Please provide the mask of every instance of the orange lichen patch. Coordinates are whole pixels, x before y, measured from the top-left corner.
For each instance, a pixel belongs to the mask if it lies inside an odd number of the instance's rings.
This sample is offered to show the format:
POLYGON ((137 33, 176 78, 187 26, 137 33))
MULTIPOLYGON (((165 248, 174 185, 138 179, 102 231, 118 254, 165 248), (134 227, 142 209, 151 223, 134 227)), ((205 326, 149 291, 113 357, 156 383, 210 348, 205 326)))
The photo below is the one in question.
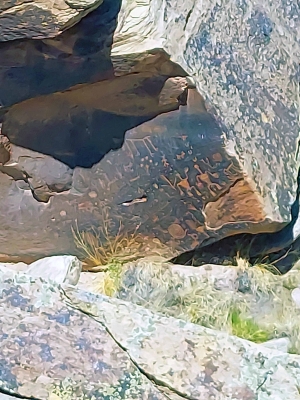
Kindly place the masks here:
POLYGON ((218 199, 217 201, 208 203, 203 210, 206 217, 206 223, 208 227, 215 228, 222 226, 224 223, 242 221, 260 222, 264 221, 266 217, 259 194, 253 190, 250 184, 247 180, 242 180, 235 183, 226 194, 218 199))
POLYGON ((188 181, 188 178, 186 178, 184 179, 177 184, 177 186, 178 186, 185 189, 189 190, 191 189, 188 181))
POLYGON ((186 235, 186 231, 178 224, 174 224, 176 223, 172 224, 168 227, 168 231, 171 236, 175 239, 183 239, 186 235))
POLYGON ((216 153, 212 155, 212 159, 217 162, 221 162, 222 160, 223 159, 221 154, 220 153, 216 153))

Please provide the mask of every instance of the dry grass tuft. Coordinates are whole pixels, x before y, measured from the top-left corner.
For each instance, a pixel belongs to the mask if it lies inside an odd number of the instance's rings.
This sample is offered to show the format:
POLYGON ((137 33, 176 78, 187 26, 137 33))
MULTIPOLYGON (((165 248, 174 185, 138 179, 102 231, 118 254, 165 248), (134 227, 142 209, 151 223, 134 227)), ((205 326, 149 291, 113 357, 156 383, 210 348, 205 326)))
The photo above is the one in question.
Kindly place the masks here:
POLYGON ((118 233, 112 237, 109 233, 107 224, 103 224, 98 233, 94 228, 92 231, 84 231, 80 232, 76 223, 76 229, 72 228, 72 231, 76 247, 78 248, 82 256, 85 265, 84 269, 87 271, 98 272, 107 270, 109 265, 120 264, 122 265, 128 262, 135 260, 141 256, 144 244, 143 243, 143 238, 141 237, 135 232, 131 234, 126 234, 122 233, 122 226, 120 222, 118 233))
POLYGON ((242 292, 235 290, 221 290, 215 287, 214 280, 209 276, 195 277, 183 276, 173 271, 171 264, 150 262, 144 259, 126 265, 119 284, 119 289, 115 291, 114 296, 160 313, 178 318, 213 329, 224 331, 257 343, 262 343, 273 338, 279 338, 287 335, 290 339, 292 352, 300 354, 300 312, 293 303, 291 297, 291 290, 299 285, 300 277, 300 271, 294 271, 282 276, 275 275, 269 271, 261 264, 252 267, 246 260, 238 259, 238 266, 232 266, 227 268, 238 268, 246 280, 249 284, 248 291, 242 292))

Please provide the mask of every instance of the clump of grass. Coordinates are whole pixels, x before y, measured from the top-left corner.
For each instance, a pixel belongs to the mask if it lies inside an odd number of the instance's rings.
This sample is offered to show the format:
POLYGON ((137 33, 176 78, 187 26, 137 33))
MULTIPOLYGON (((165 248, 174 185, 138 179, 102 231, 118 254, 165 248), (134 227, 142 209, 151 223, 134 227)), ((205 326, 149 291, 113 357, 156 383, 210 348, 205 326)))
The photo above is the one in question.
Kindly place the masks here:
POLYGON ((135 232, 131 234, 122 232, 122 226, 120 222, 117 234, 113 236, 109 235, 108 223, 104 221, 103 225, 97 233, 95 229, 88 231, 79 231, 77 224, 72 230, 75 244, 82 256, 85 266, 85 270, 95 272, 104 271, 108 270, 108 265, 122 265, 136 259, 142 254, 143 244, 142 238, 135 232))
POLYGON ((225 292, 215 289, 213 283, 195 278, 184 277, 172 271, 169 263, 157 263, 144 260, 139 260, 127 265, 121 281, 120 290, 116 293, 116 297, 148 308, 155 312, 159 312, 169 316, 180 318, 193 323, 216 329, 225 330, 228 323, 229 311, 232 306, 233 298, 233 293, 229 291, 225 292))
POLYGON ((273 266, 264 264, 259 262, 252 266, 247 260, 237 256, 236 261, 238 269, 242 272, 247 272, 253 293, 258 293, 263 294, 268 296, 275 295, 276 288, 278 288, 278 284, 281 287, 279 283, 280 279, 277 274, 274 274, 273 266))
POLYGON ((241 338, 257 343, 263 343, 272 338, 270 332, 260 328, 258 324, 251 319, 242 317, 241 311, 237 309, 234 309, 231 311, 230 318, 232 334, 241 338))
POLYGON ((129 263, 123 273, 119 288, 115 293, 115 297, 143 306, 157 312, 210 328, 220 330, 257 343, 262 343, 273 338, 277 338, 288 335, 293 347, 293 351, 299 354, 300 350, 299 329, 300 311, 295 309, 288 289, 284 287, 282 277, 274 275, 260 266, 253 267, 245 262, 240 261, 240 266, 244 267, 243 271, 248 275, 251 290, 245 294, 237 291, 215 289, 214 280, 210 276, 193 277, 185 276, 172 271, 172 264, 150 262, 145 259, 129 263))
POLYGON ((109 264, 105 275, 103 281, 103 294, 107 295, 108 296, 113 297, 118 290, 119 290, 122 278, 123 269, 123 265, 119 263, 112 263, 114 264, 109 264))

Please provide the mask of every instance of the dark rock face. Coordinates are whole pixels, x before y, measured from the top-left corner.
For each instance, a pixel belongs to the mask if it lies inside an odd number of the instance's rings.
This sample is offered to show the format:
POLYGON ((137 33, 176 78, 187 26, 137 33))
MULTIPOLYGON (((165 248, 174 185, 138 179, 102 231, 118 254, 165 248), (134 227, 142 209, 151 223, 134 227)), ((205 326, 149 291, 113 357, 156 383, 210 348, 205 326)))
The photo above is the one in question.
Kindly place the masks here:
POLYGON ((123 0, 113 52, 120 53, 131 49, 135 41, 135 49, 146 49, 159 44, 194 78, 198 88, 205 100, 208 110, 214 114, 222 125, 226 140, 236 154, 244 171, 252 182, 254 189, 260 193, 266 211, 271 219, 287 223, 290 218, 290 205, 295 198, 299 156, 297 151, 299 131, 299 81, 300 65, 299 24, 300 18, 299 7, 287 0, 282 0, 277 3, 267 0, 260 2, 240 0, 222 4, 216 0, 200 2, 196 0, 164 2, 163 7, 159 0, 146 0, 141 3, 137 0, 123 0), (146 40, 142 33, 146 31, 150 33, 146 40))
MULTIPOLYGON (((125 132, 129 129, 144 122, 162 112, 177 108, 179 103, 176 97, 172 99, 173 92, 169 92, 169 98, 167 102, 160 104, 160 96, 168 77, 164 76, 154 76, 149 73, 138 73, 133 75, 126 75, 110 80, 78 86, 62 93, 58 93, 25 101, 11 107, 4 117, 2 132, 15 144, 42 153, 50 155, 73 168, 80 166, 89 168, 103 158, 105 154, 122 146, 125 132)), ((179 87, 178 97, 187 89, 179 87)), ((181 84, 186 86, 185 81, 181 84)))
POLYGON ((0 82, 1 88, 0 113, 13 104, 37 96, 64 90, 79 83, 92 82, 113 76, 113 68, 110 56, 111 46, 118 13, 120 6, 120 0, 106 0, 103 4, 84 18, 76 25, 56 37, 40 40, 22 39, 0 43, 0 82))
POLYGON ((12 159, 15 170, 24 171, 28 178, 8 181, 8 175, 14 177, 9 165, 4 167, 2 178, 2 200, 0 204, 0 222, 5 228, 5 240, 0 244, 2 253, 36 256, 76 251, 71 232, 76 220, 81 231, 94 227, 97 231, 107 221, 111 237, 117 235, 121 224, 123 232, 137 232, 146 242, 154 239, 166 246, 163 253, 168 258, 194 248, 204 240, 214 240, 234 232, 253 231, 257 229, 268 229, 259 197, 253 193, 236 160, 226 152, 221 131, 213 117, 206 113, 201 97, 194 89, 190 89, 186 106, 163 114, 128 131, 121 149, 112 151, 90 169, 77 167, 73 170, 52 158, 12 145, 12 159), (214 211, 208 209, 214 202, 223 200, 222 207, 232 209, 230 195, 233 190, 235 201, 235 212, 216 221, 214 211), (17 250, 10 244, 12 236, 22 238, 17 250), (249 201, 254 212, 249 209, 249 201))

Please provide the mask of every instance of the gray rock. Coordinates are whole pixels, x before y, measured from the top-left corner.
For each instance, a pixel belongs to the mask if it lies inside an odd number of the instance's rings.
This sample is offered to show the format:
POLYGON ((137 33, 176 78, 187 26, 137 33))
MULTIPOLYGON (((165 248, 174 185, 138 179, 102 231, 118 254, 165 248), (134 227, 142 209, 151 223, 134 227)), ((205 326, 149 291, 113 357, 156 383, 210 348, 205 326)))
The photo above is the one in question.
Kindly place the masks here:
POLYGON ((296 288, 292 290, 291 294, 294 304, 295 302, 295 307, 300 308, 300 288, 296 288))
POLYGON ((56 286, 46 282, 35 281, 30 277, 15 275, 4 279, 0 270, 0 304, 1 314, 0 355, 1 371, 0 390, 19 396, 53 400, 65 398, 88 399, 111 399, 115 398, 126 399, 154 399, 161 400, 166 398, 154 385, 133 363, 128 355, 115 341, 107 331, 104 325, 94 320, 72 304, 56 286), (87 373, 89 378, 85 379, 87 373))
POLYGON ((263 343, 262 346, 272 349, 287 353, 291 347, 291 343, 289 339, 290 338, 284 337, 283 338, 273 339, 263 343))
POLYGON ((166 317, 130 303, 69 288, 62 290, 55 285, 12 272, 5 276, 0 269, 0 319, 2 328, 0 339, 1 380, 0 389, 12 395, 45 399, 69 398, 122 399, 170 399, 177 400, 185 398, 205 400, 209 397, 216 400, 235 399, 252 400, 281 399, 294 400, 299 399, 300 356, 288 354, 251 343, 221 332, 194 325, 175 318, 166 317), (84 378, 88 373, 89 379, 84 378))
POLYGON ((173 272, 178 274, 185 279, 190 278, 194 278, 209 282, 209 283, 213 284, 216 289, 221 290, 230 290, 235 291, 237 288, 238 268, 232 268, 225 266, 214 264, 207 264, 200 267, 193 267, 177 265, 171 265, 170 267, 173 272))
POLYGON ((13 0, 5 0, 0 7, 0 41, 5 41, 14 40, 22 38, 42 38, 53 37, 57 35, 65 29, 75 24, 86 15, 101 4, 104 0, 62 0, 56 1, 52 4, 46 1, 42 0, 29 1, 25 0, 17 2, 13 0))
POLYGON ((286 0, 275 3, 270 0, 264 0, 258 4, 254 1, 244 1, 228 2, 219 0, 199 2, 195 0, 164 2, 157 0, 124 0, 122 4, 112 54, 121 54, 142 51, 155 47, 162 47, 194 78, 199 91, 205 98, 207 107, 217 116, 225 134, 228 152, 236 157, 245 173, 252 180, 254 189, 261 195, 264 209, 269 217, 274 220, 287 221, 290 217, 290 204, 295 198, 296 179, 298 166, 297 153, 299 126, 299 83, 300 71, 299 67, 300 49, 299 33, 300 19, 299 6, 286 0))
POLYGON ((82 264, 76 256, 68 255, 58 256, 47 257, 36 261, 29 265, 28 270, 27 268, 26 273, 33 277, 37 278, 41 278, 55 282, 59 284, 65 284, 76 285, 79 279, 82 268, 82 264))

